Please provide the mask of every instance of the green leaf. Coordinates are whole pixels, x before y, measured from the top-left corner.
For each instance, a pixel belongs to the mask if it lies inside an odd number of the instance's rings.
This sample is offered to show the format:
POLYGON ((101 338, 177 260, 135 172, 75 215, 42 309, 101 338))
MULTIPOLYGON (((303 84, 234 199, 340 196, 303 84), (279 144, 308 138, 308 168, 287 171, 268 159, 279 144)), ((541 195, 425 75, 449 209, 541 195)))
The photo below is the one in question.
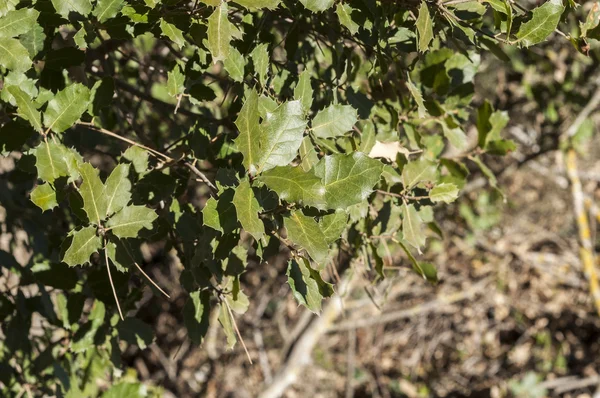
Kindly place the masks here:
POLYGON ((262 8, 266 8, 272 10, 277 8, 281 2, 281 0, 232 0, 236 3, 252 11, 255 11, 262 8))
POLYGON ((235 140, 236 146, 243 156, 243 164, 250 173, 255 175, 259 153, 259 141, 260 131, 258 105, 258 94, 254 89, 247 93, 245 101, 239 113, 235 123, 240 132, 238 136, 235 140))
POLYGON ((344 105, 334 104, 318 112, 312 122, 312 131, 317 137, 326 138, 341 136, 352 129, 358 119, 356 109, 349 105, 344 105))
POLYGON ((37 146, 32 152, 36 159, 36 166, 38 173, 38 177, 43 180, 52 184, 58 178, 69 175, 69 169, 65 157, 65 149, 61 144, 57 144, 52 141, 44 141, 37 146))
POLYGON ((71 244, 64 254, 62 261, 72 267, 78 265, 84 265, 88 262, 91 255, 98 252, 102 245, 101 238, 96 233, 96 227, 92 226, 88 226, 78 230, 70 231, 69 236, 72 236, 72 240, 71 244))
POLYGON ((484 175, 488 180, 491 186, 499 190, 498 184, 497 183, 497 179, 495 175, 491 169, 477 156, 472 156, 474 157, 470 157, 470 158, 480 169, 484 175))
POLYGON ((443 120, 442 125, 444 135, 453 146, 458 149, 462 150, 466 149, 468 143, 467 141, 467 137, 463 130, 459 127, 452 127, 454 128, 449 127, 447 123, 443 120))
POLYGON ((326 10, 332 7, 334 3, 334 0, 300 0, 301 3, 308 9, 314 12, 321 12, 326 10))
POLYGON ((37 57, 35 56, 42 51, 46 37, 43 27, 36 23, 27 33, 21 35, 19 39, 21 43, 27 50, 31 58, 37 57))
POLYGON ((317 314, 321 311, 322 301, 324 297, 329 297, 334 293, 333 286, 322 279, 318 271, 314 270, 304 261, 289 260, 288 267, 286 274, 288 277, 288 283, 296 300, 314 313, 317 314))
POLYGON ((71 342, 70 348, 73 352, 78 353, 95 348, 94 339, 99 328, 103 325, 106 312, 105 306, 103 302, 99 300, 94 300, 93 307, 88 317, 88 321, 82 326, 74 336, 71 342))
POLYGON ((441 202, 450 203, 456 200, 458 196, 459 190, 455 184, 451 183, 442 183, 437 185, 429 192, 429 197, 433 203, 441 202))
POLYGON ((102 220, 106 219, 107 207, 107 200, 105 187, 99 176, 99 170, 95 168, 89 163, 85 163, 80 166, 79 170, 83 181, 79 189, 81 195, 83 199, 83 208, 87 215, 90 222, 100 225, 102 220))
POLYGON ((106 216, 109 216, 117 212, 126 206, 129 202, 131 198, 131 183, 128 177, 129 173, 129 164, 119 164, 112 172, 105 182, 105 192, 107 204, 106 207, 106 216))
POLYGON ((346 209, 350 206, 363 202, 371 193, 374 186, 379 182, 383 169, 383 165, 380 161, 370 158, 365 154, 361 152, 355 152, 351 154, 338 154, 327 156, 321 159, 315 167, 315 174, 320 177, 325 188, 325 197, 327 209, 346 209))
POLYGON ((313 101, 313 91, 311 83, 311 73, 309 69, 305 69, 300 75, 298 82, 294 90, 294 99, 300 101, 306 114, 310 111, 313 101))
POLYGON ((417 104, 418 110, 418 118, 425 118, 428 114, 427 108, 425 107, 423 97, 421 92, 412 82, 409 75, 407 76, 407 80, 406 84, 409 91, 412 96, 417 104))
MULTIPOLYGON (((154 339, 154 335, 153 328, 149 325, 137 318, 127 318, 117 324, 117 328, 120 339, 124 340, 130 344, 135 346, 136 345, 142 350, 152 343, 154 339)), ((114 397, 123 397, 123 395, 117 395, 114 397)))
POLYGON ((56 193, 50 184, 45 183, 35 187, 32 191, 30 195, 31 201, 43 211, 50 210, 58 205, 56 198, 56 193))
POLYGON ((418 159, 420 160, 410 162, 403 168, 402 175, 403 184, 406 189, 410 189, 411 188, 420 182, 425 181, 435 181, 437 176, 437 167, 435 163, 422 158, 418 159))
POLYGON ((323 233, 328 244, 332 243, 339 239, 344 230, 348 227, 348 214, 343 210, 339 210, 334 213, 323 216, 319 224, 323 233))
POLYGON ((255 71, 258 75, 258 79, 262 86, 265 86, 270 65, 270 61, 268 49, 268 43, 264 43, 255 47, 253 51, 249 54, 252 59, 255 71))
POLYGON ((230 49, 229 56, 223 61, 223 65, 225 69, 228 73, 231 79, 237 82, 242 82, 245 75, 244 69, 245 71, 246 60, 236 47, 231 46, 230 49))
POLYGON ((418 262, 404 242, 401 239, 398 243, 407 255, 412 264, 413 270, 429 282, 435 284, 438 282, 437 272, 436 267, 429 263, 418 262))
POLYGON ((223 330, 227 339, 227 349, 231 350, 237 342, 237 338, 233 326, 233 322, 230 315, 226 305, 221 303, 219 310, 219 322, 223 328, 223 330))
POLYGON ((147 171, 148 167, 148 163, 149 155, 147 151, 137 146, 130 146, 123 154, 123 158, 124 158, 132 162, 135 170, 138 174, 142 174, 147 171))
POLYGON ((90 99, 88 107, 88 114, 95 116, 99 116, 102 109, 106 108, 113 103, 113 97, 115 90, 115 85, 114 80, 110 77, 105 77, 96 82, 92 88, 90 92, 90 99))
MULTIPOLYGON (((111 386, 107 391, 102 394, 101 398, 121 398, 125 397, 130 398, 143 398, 147 396, 147 387, 140 383, 134 383, 123 381, 125 382, 120 382, 111 386)), ((141 349, 143 349, 147 346, 145 344, 144 347, 140 346, 141 349)), ((136 339, 132 339, 133 342, 137 341, 137 337, 136 339)), ((129 319, 136 319, 134 318, 126 318, 129 319)), ((135 322, 141 322, 140 320, 135 322)))
POLYGON ((222 0, 201 0, 201 2, 209 6, 216 7, 220 5, 222 0))
POLYGON ((41 122, 41 113, 36 109, 29 96, 18 87, 16 86, 10 86, 6 87, 7 91, 13 96, 17 104, 18 108, 19 115, 30 122, 33 127, 39 132, 42 132, 43 130, 41 122))
POLYGON ((301 103, 299 101, 285 102, 271 113, 267 113, 266 117, 260 127, 259 145, 259 149, 257 165, 257 174, 278 166, 284 166, 288 164, 295 158, 302 141, 305 128, 307 123, 305 119, 301 103))
POLYGON ((325 200, 324 196, 325 190, 320 178, 311 171, 306 172, 301 167, 284 166, 277 167, 265 172, 256 179, 266 185, 272 190, 276 192, 281 200, 285 200, 289 203, 297 203, 302 206, 311 206, 320 209, 325 209, 325 200))
POLYGON ((376 133, 375 128, 373 122, 368 120, 366 121, 361 121, 359 128, 361 132, 361 138, 360 145, 358 150, 368 155, 376 144, 376 133))
POLYGON ((183 36, 183 32, 174 25, 165 21, 164 19, 161 19, 160 26, 163 35, 167 37, 178 46, 181 48, 185 45, 185 40, 183 36))
POLYGON ((179 65, 175 65, 172 71, 168 72, 168 76, 167 83, 168 94, 173 97, 184 93, 185 85, 184 87, 185 79, 185 75, 183 74, 179 65))
POLYGON ((582 37, 587 37, 587 32, 595 29, 600 23, 600 2, 597 1, 593 3, 587 16, 584 21, 579 23, 582 37))
POLYGON ((69 15, 72 11, 80 14, 83 16, 87 16, 92 9, 92 3, 88 0, 52 0, 52 3, 58 14, 62 16, 67 19, 69 19, 69 15))
POLYGON ((301 163, 300 165, 305 172, 307 172, 310 170, 318 163, 319 159, 311 139, 309 136, 303 138, 299 151, 301 163))
POLYGON ((134 238, 138 236, 140 229, 145 228, 151 230, 153 226, 152 224, 158 216, 154 210, 144 206, 133 205, 125 207, 109 219, 106 225, 112 232, 116 236, 120 238, 134 238))
POLYGON ((23 8, 18 10, 9 11, 4 17, 0 18, 0 38, 15 37, 28 32, 36 26, 36 22, 40 12, 32 8, 23 8))
POLYGON ((208 29, 207 34, 208 48, 215 64, 228 58, 230 53, 230 42, 233 36, 235 28, 228 19, 228 9, 227 2, 223 1, 208 18, 208 29))
POLYGON ((0 65, 8 69, 18 72, 22 72, 31 69, 32 63, 27 50, 17 39, 11 38, 0 38, 0 65))
POLYGON ((418 34, 418 50, 423 53, 427 51, 429 47, 429 45, 433 38, 433 23, 426 2, 423 1, 420 7, 418 17, 416 21, 416 26, 418 34))
POLYGON ((124 0, 99 0, 93 13, 101 24, 107 20, 116 16, 124 5, 124 0))
POLYGON ((413 204, 408 205, 404 202, 402 209, 402 220, 403 218, 402 227, 403 239, 416 248, 420 253, 420 248, 425 244, 426 238, 422 230, 422 220, 413 204))
POLYGON ((336 13, 338 16, 340 23, 348 29, 352 35, 357 33, 359 29, 359 25, 351 19, 351 15, 354 10, 352 7, 347 4, 338 3, 336 7, 336 13))
POLYGON ((236 209, 237 216, 242 226, 247 232, 253 236, 256 241, 260 240, 264 234, 264 226, 258 215, 261 209, 261 208, 255 196, 252 188, 248 180, 244 178, 236 188, 233 199, 233 203, 236 209))
POLYGON ((236 209, 233 200, 235 193, 233 189, 227 189, 220 195, 218 200, 211 198, 206 202, 205 206, 202 210, 204 226, 205 225, 222 233, 226 234, 231 232, 238 227, 238 219, 236 209))
POLYGON ((86 110, 88 106, 90 98, 90 90, 82 84, 78 83, 74 83, 57 93, 55 97, 49 101, 48 105, 44 114, 44 126, 57 133, 63 132, 72 126, 81 116, 86 110))
POLYGON ((312 217, 308 217, 297 211, 292 211, 289 217, 284 217, 284 224, 287 231, 287 238, 293 243, 306 250, 313 260, 318 263, 321 263, 327 259, 328 253, 328 246, 326 239, 317 222, 312 217))
POLYGON ((190 297, 184 306, 183 311, 184 323, 188 331, 188 336, 195 344, 200 345, 203 341, 205 336, 208 331, 210 314, 210 292, 205 290, 201 292, 197 291, 191 293, 190 297))
POLYGON ((563 12, 565 8, 562 4, 562 0, 549 0, 541 6, 536 8, 532 12, 532 18, 521 25, 516 35, 517 39, 514 43, 519 43, 526 47, 539 43, 545 40, 557 27, 563 12))

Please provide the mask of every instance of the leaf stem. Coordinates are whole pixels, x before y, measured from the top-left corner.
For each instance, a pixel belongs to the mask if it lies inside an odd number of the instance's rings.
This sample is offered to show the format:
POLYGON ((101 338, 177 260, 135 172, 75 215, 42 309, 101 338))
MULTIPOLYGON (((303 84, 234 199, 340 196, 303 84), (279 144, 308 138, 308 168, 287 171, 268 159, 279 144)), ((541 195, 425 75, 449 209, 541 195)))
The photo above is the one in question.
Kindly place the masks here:
POLYGON ((125 320, 124 319, 119 302, 115 287, 113 282, 109 264, 108 253, 105 239, 104 242, 104 249, 105 259, 109 280, 115 300, 121 320, 125 320))
POLYGON ((224 297, 221 297, 221 301, 226 307, 236 333, 244 350, 250 364, 254 364, 251 358, 248 350, 246 346, 243 338, 239 330, 231 309, 229 305, 224 297))

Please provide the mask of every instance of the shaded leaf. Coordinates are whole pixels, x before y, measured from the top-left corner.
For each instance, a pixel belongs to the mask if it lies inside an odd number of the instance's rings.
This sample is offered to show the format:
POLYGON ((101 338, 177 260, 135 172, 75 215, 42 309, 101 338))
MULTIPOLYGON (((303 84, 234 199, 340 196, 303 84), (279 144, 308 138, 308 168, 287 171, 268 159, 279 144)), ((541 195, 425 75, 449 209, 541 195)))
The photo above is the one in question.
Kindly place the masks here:
POLYGON ((343 210, 339 210, 334 213, 323 216, 319 224, 323 233, 328 244, 332 243, 339 239, 341 235, 348 225, 348 214, 343 210))
POLYGON ((426 238, 422 230, 422 220, 414 206, 415 205, 404 203, 402 209, 402 227, 403 239, 420 251, 420 248, 425 244, 426 238))
POLYGON ((318 223, 311 217, 306 216, 297 211, 292 211, 289 217, 284 217, 284 224, 287 231, 287 238, 293 243, 306 250, 313 260, 318 263, 325 261, 328 255, 328 247, 325 236, 319 227, 318 223))
POLYGON ((420 160, 410 162, 403 168, 402 175, 403 186, 408 189, 423 181, 435 181, 437 174, 437 168, 435 163, 422 158, 418 159, 420 160))
POLYGON ((269 70, 270 62, 269 54, 268 49, 268 43, 264 43, 259 45, 254 48, 250 55, 252 59, 255 71, 258 75, 258 79, 260 83, 264 86, 267 81, 267 75, 269 70))
POLYGON ((417 104, 418 110, 418 114, 419 118, 425 118, 428 114, 427 108, 425 107, 423 97, 421 91, 412 82, 409 75, 406 82, 406 84, 408 89, 417 104))
POLYGON ((259 154, 259 137, 260 133, 258 105, 258 93, 254 90, 250 90, 247 94, 246 99, 239 113, 235 123, 240 132, 238 136, 235 140, 238 150, 243 154, 243 164, 248 171, 253 175, 256 171, 256 164, 259 154))
POLYGON ((323 138, 327 138, 340 136, 351 130, 357 121, 357 111, 352 106, 335 104, 328 107, 318 112, 312 122, 312 132, 318 137, 323 138))
POLYGON ((426 2, 422 2, 419 11, 418 17, 416 21, 416 26, 418 34, 418 50, 421 52, 426 52, 433 37, 433 23, 426 2))
POLYGON ((237 82, 242 82, 245 75, 244 69, 245 71, 246 60, 236 47, 231 46, 230 50, 229 55, 223 62, 224 67, 228 74, 231 79, 237 82))
POLYGON ((153 328, 139 319, 130 317, 118 323, 117 328, 119 337, 132 345, 137 346, 142 350, 152 343, 154 336, 153 328))
POLYGON ((315 149, 311 139, 309 136, 303 138, 299 151, 301 163, 300 165, 305 172, 307 172, 313 168, 317 164, 319 160, 315 149))
POLYGON ((184 323, 188 331, 188 336, 194 343, 200 345, 203 341, 205 336, 208 331, 210 312, 210 291, 195 291, 190 294, 190 297, 184 306, 183 313, 184 323))
POLYGON ((305 112, 307 113, 310 111, 313 101, 313 91, 311 83, 311 74, 309 70, 305 69, 300 75, 298 82, 294 90, 294 99, 300 101, 305 112))
POLYGON ((243 228, 254 237, 255 240, 259 241, 264 234, 264 226, 258 215, 261 209, 250 184, 247 179, 243 179, 235 190, 235 193, 233 199, 233 203, 236 209, 237 216, 243 228))
POLYGON ((303 305, 311 311, 317 314, 321 311, 322 301, 324 297, 329 297, 334 293, 332 285, 324 281, 318 272, 314 270, 303 259, 299 261, 289 260, 288 267, 286 274, 288 277, 288 283, 292 291, 295 298, 299 304, 303 305))

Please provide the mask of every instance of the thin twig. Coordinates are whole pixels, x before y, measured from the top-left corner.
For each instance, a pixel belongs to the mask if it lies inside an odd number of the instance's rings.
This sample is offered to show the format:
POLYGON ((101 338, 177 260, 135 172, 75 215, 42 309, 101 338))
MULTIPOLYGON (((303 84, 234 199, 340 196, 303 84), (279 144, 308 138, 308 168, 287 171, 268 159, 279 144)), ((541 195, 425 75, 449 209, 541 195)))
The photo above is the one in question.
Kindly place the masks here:
POLYGON ((164 295, 168 298, 170 299, 170 295, 166 293, 163 289, 146 274, 137 262, 134 262, 134 264, 138 269, 148 280, 148 281, 164 295))
POLYGON ((254 364, 251 358, 243 338, 239 330, 231 309, 229 305, 225 299, 223 297, 222 301, 225 305, 227 309, 236 333, 244 350, 248 360, 250 364, 254 364))
POLYGON ((113 282, 109 264, 108 253, 106 245, 106 241, 104 241, 104 249, 105 259, 107 270, 108 275, 110 283, 115 300, 121 320, 125 320, 124 319, 119 302, 115 287, 113 282))
POLYGON ((206 176, 206 175, 196 168, 189 160, 182 158, 177 160, 159 151, 117 134, 113 132, 97 126, 90 122, 78 122, 78 124, 94 131, 107 135, 125 142, 131 145, 137 146, 148 151, 150 153, 156 157, 159 157, 170 163, 174 163, 181 162, 195 174, 199 177, 201 181, 207 184, 212 191, 213 196, 217 196, 218 189, 206 176))

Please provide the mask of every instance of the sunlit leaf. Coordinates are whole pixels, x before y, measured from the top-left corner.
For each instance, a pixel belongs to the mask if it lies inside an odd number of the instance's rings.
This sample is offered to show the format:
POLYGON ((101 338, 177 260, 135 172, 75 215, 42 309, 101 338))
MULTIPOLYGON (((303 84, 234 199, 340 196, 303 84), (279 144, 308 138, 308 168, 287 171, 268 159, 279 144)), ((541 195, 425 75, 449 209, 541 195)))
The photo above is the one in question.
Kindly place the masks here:
POLYGON ((125 207, 109 219, 106 225, 113 234, 120 238, 134 238, 138 236, 140 230, 144 228, 152 230, 154 221, 158 216, 155 211, 145 206, 133 205, 125 207))
POLYGON ((98 251, 101 247, 101 239, 97 234, 96 228, 93 226, 88 226, 78 230, 71 231, 70 236, 72 237, 72 241, 69 247, 66 251, 62 260, 64 262, 70 266, 83 265, 89 262, 90 256, 98 251))

